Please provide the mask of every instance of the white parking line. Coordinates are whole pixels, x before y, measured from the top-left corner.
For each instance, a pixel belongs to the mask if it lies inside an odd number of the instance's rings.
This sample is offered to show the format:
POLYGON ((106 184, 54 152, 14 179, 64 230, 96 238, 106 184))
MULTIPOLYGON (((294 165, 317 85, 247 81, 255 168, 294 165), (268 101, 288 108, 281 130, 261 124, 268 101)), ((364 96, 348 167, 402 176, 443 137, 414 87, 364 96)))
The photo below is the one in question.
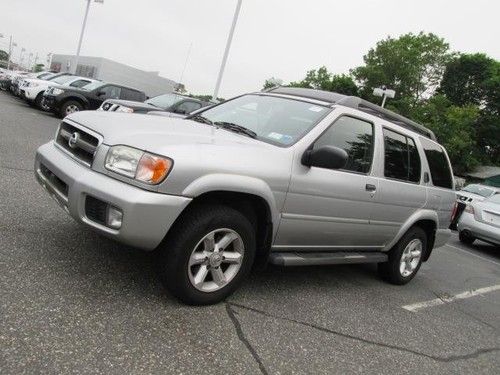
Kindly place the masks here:
POLYGON ((414 312, 426 308, 441 305, 453 302, 457 300, 461 300, 488 293, 495 291, 500 290, 500 284, 469 291, 467 291, 454 295, 416 303, 408 305, 402 306, 403 309, 414 312))
POLYGON ((486 261, 493 263, 500 266, 500 263, 495 261, 492 259, 478 255, 472 252, 458 247, 450 244, 447 244, 443 247, 449 247, 458 250, 467 254, 483 260, 486 261))

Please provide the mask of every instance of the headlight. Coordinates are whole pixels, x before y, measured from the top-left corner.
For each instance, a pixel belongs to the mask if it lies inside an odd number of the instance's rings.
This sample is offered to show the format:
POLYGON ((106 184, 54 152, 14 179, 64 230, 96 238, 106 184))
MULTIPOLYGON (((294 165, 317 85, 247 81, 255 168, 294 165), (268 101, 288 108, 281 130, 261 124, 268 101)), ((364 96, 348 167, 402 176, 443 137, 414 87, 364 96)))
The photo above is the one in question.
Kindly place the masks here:
POLYGON ((131 108, 123 106, 119 106, 115 111, 115 112, 119 112, 132 113, 135 111, 131 108))
POLYGON ((110 148, 107 154, 105 164, 105 168, 121 175, 152 185, 158 184, 164 180, 172 168, 173 164, 172 160, 168 158, 148 153, 128 146, 118 145, 110 148))
POLYGON ((52 90, 52 94, 56 96, 61 94, 65 91, 64 90, 57 88, 53 88, 52 90))

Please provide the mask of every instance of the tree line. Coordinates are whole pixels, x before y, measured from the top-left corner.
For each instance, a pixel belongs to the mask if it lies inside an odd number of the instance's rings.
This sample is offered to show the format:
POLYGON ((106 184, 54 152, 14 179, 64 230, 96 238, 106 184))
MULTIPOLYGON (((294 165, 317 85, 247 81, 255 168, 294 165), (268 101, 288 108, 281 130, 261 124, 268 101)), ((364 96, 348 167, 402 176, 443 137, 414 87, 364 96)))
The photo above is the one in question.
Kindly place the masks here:
MULTIPOLYGON (((380 41, 363 57, 364 65, 351 69, 349 74, 333 74, 325 66, 308 71, 302 80, 290 83, 286 86, 319 89, 360 97, 378 104, 382 99, 373 96, 373 88, 385 86, 396 91, 396 97, 387 102, 387 108, 421 123, 434 131, 440 143, 446 147, 455 171, 459 174, 470 171, 479 165, 500 165, 500 62, 481 53, 468 54, 451 51, 448 42, 434 34, 421 32, 417 34, 409 33, 396 38, 389 37, 380 41)), ((264 88, 274 87, 279 80, 271 78, 264 83, 264 88)))

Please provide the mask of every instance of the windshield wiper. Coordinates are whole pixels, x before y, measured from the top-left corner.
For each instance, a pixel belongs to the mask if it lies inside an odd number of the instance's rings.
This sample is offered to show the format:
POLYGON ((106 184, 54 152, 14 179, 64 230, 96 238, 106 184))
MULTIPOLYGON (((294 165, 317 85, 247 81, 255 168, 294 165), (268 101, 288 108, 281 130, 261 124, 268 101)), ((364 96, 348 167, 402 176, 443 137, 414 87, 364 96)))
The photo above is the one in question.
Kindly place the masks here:
POLYGON ((187 119, 196 121, 202 123, 204 123, 209 125, 213 125, 212 121, 205 117, 200 115, 195 115, 187 118, 187 119))
POLYGON ((256 138, 257 137, 257 133, 247 128, 243 127, 243 126, 228 122, 214 122, 214 126, 215 125, 222 128, 242 134, 246 135, 252 138, 256 138))

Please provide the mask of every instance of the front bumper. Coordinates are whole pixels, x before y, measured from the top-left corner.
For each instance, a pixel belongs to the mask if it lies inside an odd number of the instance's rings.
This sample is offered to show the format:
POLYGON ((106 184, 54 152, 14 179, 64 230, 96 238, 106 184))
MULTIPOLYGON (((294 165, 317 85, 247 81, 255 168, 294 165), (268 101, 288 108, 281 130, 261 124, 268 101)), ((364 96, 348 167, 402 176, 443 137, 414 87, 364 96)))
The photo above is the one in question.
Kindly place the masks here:
POLYGON ((33 88, 27 87, 23 87, 21 90, 21 91, 23 95, 24 99, 32 101, 34 101, 39 93, 40 93, 40 90, 39 89, 35 87, 33 88))
POLYGON ((190 198, 147 191, 119 181, 95 171, 70 158, 53 143, 49 142, 37 150, 35 162, 35 176, 37 180, 65 211, 77 221, 93 229, 106 236, 126 244, 146 250, 153 250, 158 246, 174 222, 191 200, 190 198), (93 221, 87 217, 85 208, 87 196, 96 198, 120 209, 123 214, 123 220, 120 229, 113 229, 93 221), (67 187, 63 190, 59 184, 48 178, 42 171, 44 167, 54 174, 67 187))
POLYGON ((51 95, 44 94, 42 100, 42 106, 48 110, 51 111, 57 111, 58 109, 58 104, 55 96, 51 95))
POLYGON ((492 243, 500 245, 500 229, 492 225, 478 221, 474 217, 474 215, 464 211, 458 223, 458 230, 461 231, 465 230, 471 233, 472 237, 492 243))

